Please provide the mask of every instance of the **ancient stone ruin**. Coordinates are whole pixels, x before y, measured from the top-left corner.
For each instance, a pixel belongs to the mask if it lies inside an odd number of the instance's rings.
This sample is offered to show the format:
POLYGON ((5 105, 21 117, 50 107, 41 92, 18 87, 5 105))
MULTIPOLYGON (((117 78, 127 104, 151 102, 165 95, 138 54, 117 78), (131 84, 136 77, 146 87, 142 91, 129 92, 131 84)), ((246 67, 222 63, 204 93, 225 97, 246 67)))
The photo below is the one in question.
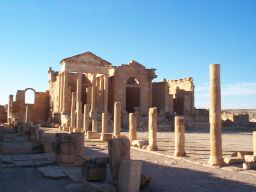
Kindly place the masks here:
POLYGON ((242 165, 243 170, 252 170, 256 168, 256 131, 253 132, 252 145, 252 151, 235 151, 229 156, 223 157, 222 119, 225 118, 233 121, 240 118, 222 113, 221 101, 220 64, 210 64, 210 104, 209 111, 204 109, 195 109, 194 104, 194 86, 192 78, 187 78, 176 80, 164 80, 160 82, 152 82, 156 76, 155 69, 148 69, 134 60, 127 64, 115 66, 90 52, 81 54, 64 59, 60 62, 61 68, 59 72, 49 68, 49 89, 45 92, 39 92, 31 88, 17 91, 15 99, 10 95, 6 114, 5 107, 0 106, 0 120, 5 123, 0 126, 0 151, 3 156, 4 168, 35 167, 46 177, 56 179, 67 177, 71 180, 82 185, 82 189, 90 191, 131 192, 137 192, 151 184, 151 177, 143 174, 143 167, 146 163, 137 156, 134 160, 131 152, 148 153, 152 155, 159 155, 163 158, 177 159, 196 163, 216 167, 230 166, 235 163, 242 165), (202 128, 209 129, 209 145, 204 150, 194 144, 197 140, 188 138, 189 132, 193 127, 199 135, 202 128), (192 157, 191 148, 196 151, 208 153, 202 159, 208 159, 206 163, 192 157), (33 104, 25 103, 25 95, 28 90, 34 91, 35 100, 33 104), (160 136, 166 134, 164 139, 168 139, 173 131, 173 140, 161 141, 160 136), (171 144, 172 148, 172 153, 165 148, 166 143, 171 144))

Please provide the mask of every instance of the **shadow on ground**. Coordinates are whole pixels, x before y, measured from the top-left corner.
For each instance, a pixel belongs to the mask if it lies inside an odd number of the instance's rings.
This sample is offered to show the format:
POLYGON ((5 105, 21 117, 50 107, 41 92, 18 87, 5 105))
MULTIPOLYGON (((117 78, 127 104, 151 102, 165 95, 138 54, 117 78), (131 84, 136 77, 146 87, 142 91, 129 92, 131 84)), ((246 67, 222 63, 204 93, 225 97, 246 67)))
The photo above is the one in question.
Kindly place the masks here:
MULTIPOLYGON (((142 173, 151 177, 151 183, 142 191, 147 192, 187 192, 185 191, 194 192, 239 192, 256 192, 256 186, 251 185, 244 183, 236 181, 228 180, 230 179, 225 177, 221 178, 215 176, 210 173, 200 171, 196 171, 189 168, 189 167, 185 169, 157 164, 146 161, 142 161, 142 173)), ((106 150, 99 148, 87 148, 86 155, 97 156, 106 156, 106 150)))

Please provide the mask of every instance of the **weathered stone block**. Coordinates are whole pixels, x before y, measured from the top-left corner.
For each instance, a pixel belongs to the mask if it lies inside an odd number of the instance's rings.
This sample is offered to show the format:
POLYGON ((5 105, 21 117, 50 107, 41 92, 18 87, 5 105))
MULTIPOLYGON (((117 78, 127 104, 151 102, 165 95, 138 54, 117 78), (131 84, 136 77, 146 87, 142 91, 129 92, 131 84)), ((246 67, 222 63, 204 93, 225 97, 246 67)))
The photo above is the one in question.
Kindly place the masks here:
POLYGON ((248 170, 256 170, 256 162, 252 162, 252 163, 245 162, 244 164, 243 162, 243 169, 248 170))
POLYGON ((224 160, 225 164, 230 164, 243 163, 244 161, 244 159, 239 157, 225 157, 224 160))
POLYGON ((75 137, 72 137, 71 134, 67 133, 56 133, 55 138, 57 143, 58 142, 75 142, 75 137))
POLYGON ((245 155, 244 158, 245 162, 250 163, 256 162, 256 156, 250 155, 245 155))
POLYGON ((234 152, 231 156, 232 157, 244 158, 245 155, 253 155, 253 152, 251 151, 236 151, 238 152, 234 152))
POLYGON ((73 154, 68 154, 60 153, 62 154, 57 154, 56 157, 56 162, 58 163, 67 164, 71 164, 75 163, 76 159, 75 155, 73 154))
POLYGON ((82 173, 85 180, 92 181, 102 181, 106 179, 106 174, 107 168, 106 164, 100 164, 90 163, 84 162, 82 166, 82 173))
POLYGON ((131 144, 132 146, 136 146, 140 148, 141 148, 145 145, 148 145, 148 141, 146 140, 133 140, 131 144))
POLYGON ((91 131, 87 131, 87 139, 100 139, 100 134, 97 132, 91 131))
POLYGON ((121 164, 124 159, 130 159, 130 140, 127 138, 116 138, 109 141, 108 146, 109 156, 111 173, 114 181, 117 181, 118 178, 119 170, 121 164))
POLYGON ((3 154, 23 154, 32 153, 32 143, 30 142, 2 142, 0 146, 0 152, 3 154))
POLYGON ((30 128, 30 137, 32 142, 34 143, 38 143, 39 141, 39 133, 40 125, 38 124, 36 125, 35 125, 31 127, 30 128))
POLYGON ((52 142, 44 142, 43 145, 44 151, 45 153, 49 153, 54 151, 54 147, 52 142))
POLYGON ((60 153, 73 154, 75 154, 76 148, 76 146, 74 142, 69 143, 65 142, 66 143, 62 143, 58 144, 60 145, 60 153))
POLYGON ((101 133, 100 136, 101 134, 100 139, 102 141, 108 141, 112 139, 112 133, 101 133))
POLYGON ((140 187, 141 171, 141 161, 135 160, 126 160, 126 159, 122 161, 119 172, 118 184, 118 188, 119 192, 139 192, 140 187))

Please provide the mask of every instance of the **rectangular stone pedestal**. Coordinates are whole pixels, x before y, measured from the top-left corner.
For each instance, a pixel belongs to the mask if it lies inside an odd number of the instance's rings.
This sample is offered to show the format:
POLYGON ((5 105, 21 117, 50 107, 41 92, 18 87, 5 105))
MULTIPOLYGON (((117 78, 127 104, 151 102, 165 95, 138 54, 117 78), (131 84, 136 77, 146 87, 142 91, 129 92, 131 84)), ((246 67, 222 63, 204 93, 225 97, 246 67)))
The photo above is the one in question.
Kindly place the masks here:
POLYGON ((112 133, 101 133, 100 136, 101 134, 100 139, 102 141, 108 141, 112 139, 112 133))
POLYGON ((122 161, 119 172, 118 187, 119 192, 139 192, 140 187, 141 171, 141 161, 135 160, 128 160, 126 159, 122 161))
POLYGON ((85 162, 82 166, 82 174, 85 180, 90 181, 102 181, 106 179, 106 176, 107 168, 106 164, 102 164, 90 163, 85 162))
POLYGON ((87 132, 87 139, 100 139, 100 134, 98 132, 88 131, 87 132))

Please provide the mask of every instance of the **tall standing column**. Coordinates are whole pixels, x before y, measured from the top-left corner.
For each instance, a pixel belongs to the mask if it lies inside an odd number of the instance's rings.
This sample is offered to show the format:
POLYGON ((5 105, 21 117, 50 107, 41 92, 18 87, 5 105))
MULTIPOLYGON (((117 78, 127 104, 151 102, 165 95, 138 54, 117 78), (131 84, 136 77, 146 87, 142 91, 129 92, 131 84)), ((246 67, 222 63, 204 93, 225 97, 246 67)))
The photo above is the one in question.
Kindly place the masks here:
POLYGON ((149 138, 149 144, 147 148, 147 149, 151 151, 158 150, 157 143, 157 108, 155 107, 151 108, 149 108, 149 117, 148 128, 149 134, 148 132, 149 138))
POLYGON ((76 118, 76 113, 75 115, 76 108, 76 92, 72 92, 72 96, 71 107, 71 128, 75 128, 76 126, 76 120, 75 122, 76 118))
POLYGON ((108 75, 104 75, 104 112, 108 112, 108 75))
POLYGON ((89 129, 89 106, 90 105, 86 104, 84 106, 84 114, 83 123, 83 127, 84 131, 88 131, 89 129))
POLYGON ((184 117, 180 116, 175 116, 175 147, 174 156, 186 156, 185 149, 185 135, 184 131, 185 133, 184 117))
POLYGON ((132 142, 132 141, 137 139, 137 117, 136 113, 129 113, 129 138, 131 142, 132 142))
POLYGON ((81 129, 82 127, 82 109, 81 94, 82 74, 80 73, 76 74, 78 75, 77 78, 77 85, 76 100, 76 114, 77 112, 76 127, 77 129, 81 129))
POLYGON ((91 101, 91 109, 90 114, 92 121, 92 130, 93 132, 97 132, 97 115, 95 110, 96 106, 96 74, 93 74, 92 82, 92 86, 91 101))
POLYGON ((222 155, 222 144, 221 131, 222 127, 221 122, 221 99, 220 78, 220 65, 218 64, 211 64, 210 67, 210 109, 209 113, 210 117, 209 116, 210 122, 210 155, 209 164, 215 166, 219 166, 224 164, 223 158, 222 155))
POLYGON ((67 100, 66 96, 67 98, 68 84, 68 73, 69 72, 65 71, 63 73, 63 85, 62 100, 62 107, 63 105, 62 109, 62 113, 65 114, 67 113, 67 108, 68 108, 67 104, 67 100))
POLYGON ((253 134, 253 155, 256 156, 256 131, 254 131, 253 134))
POLYGON ((168 83, 166 79, 164 79, 164 91, 165 89, 164 98, 164 112, 170 112, 170 106, 169 101, 170 103, 169 94, 169 87, 168 83))
POLYGON ((9 126, 11 123, 11 119, 13 104, 13 95, 9 95, 9 98, 7 112, 7 122, 9 126))
POLYGON ((118 138, 120 136, 121 126, 121 103, 119 102, 115 102, 114 107, 114 122, 113 133, 113 137, 118 138))
POLYGON ((28 117, 29 113, 28 115, 29 111, 29 105, 27 103, 26 107, 25 118, 25 123, 28 123, 28 117))
POLYGON ((61 73, 60 72, 59 77, 60 88, 59 97, 59 112, 62 112, 63 104, 63 74, 61 73))

